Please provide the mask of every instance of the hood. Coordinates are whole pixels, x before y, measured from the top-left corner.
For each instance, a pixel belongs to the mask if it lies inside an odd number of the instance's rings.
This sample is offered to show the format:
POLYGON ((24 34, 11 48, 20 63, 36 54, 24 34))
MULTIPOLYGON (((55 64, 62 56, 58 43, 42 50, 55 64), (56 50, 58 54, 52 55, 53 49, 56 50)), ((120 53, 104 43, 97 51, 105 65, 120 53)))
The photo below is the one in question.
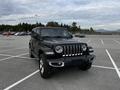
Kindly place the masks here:
POLYGON ((49 44, 56 44, 54 45, 61 44, 74 44, 81 43, 80 40, 78 40, 74 38, 70 39, 60 38, 55 38, 53 39, 46 39, 45 38, 44 43, 49 44))

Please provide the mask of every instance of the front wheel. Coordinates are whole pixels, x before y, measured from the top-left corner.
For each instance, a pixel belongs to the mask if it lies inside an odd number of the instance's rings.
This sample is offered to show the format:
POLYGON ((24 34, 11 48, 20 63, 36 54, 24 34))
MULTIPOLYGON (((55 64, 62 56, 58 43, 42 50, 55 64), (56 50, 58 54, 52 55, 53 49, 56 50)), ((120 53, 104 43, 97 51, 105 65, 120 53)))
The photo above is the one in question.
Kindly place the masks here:
POLYGON ((33 56, 31 48, 29 48, 29 56, 30 58, 34 58, 34 56, 33 56))
POLYGON ((50 67, 47 62, 45 56, 42 54, 39 59, 39 66, 40 74, 42 78, 49 78, 51 74, 50 67))
POLYGON ((80 67, 79 65, 79 69, 85 71, 91 68, 92 64, 93 63, 87 62, 85 63, 83 63, 80 67))

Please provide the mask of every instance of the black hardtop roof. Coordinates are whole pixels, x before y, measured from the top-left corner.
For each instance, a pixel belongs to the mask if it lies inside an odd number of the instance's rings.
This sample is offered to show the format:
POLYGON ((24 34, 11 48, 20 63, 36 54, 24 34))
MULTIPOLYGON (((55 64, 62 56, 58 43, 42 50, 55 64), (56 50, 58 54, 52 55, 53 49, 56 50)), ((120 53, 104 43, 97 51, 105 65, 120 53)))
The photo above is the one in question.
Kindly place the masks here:
POLYGON ((32 29, 65 29, 67 28, 59 27, 37 27, 35 28, 32 29))

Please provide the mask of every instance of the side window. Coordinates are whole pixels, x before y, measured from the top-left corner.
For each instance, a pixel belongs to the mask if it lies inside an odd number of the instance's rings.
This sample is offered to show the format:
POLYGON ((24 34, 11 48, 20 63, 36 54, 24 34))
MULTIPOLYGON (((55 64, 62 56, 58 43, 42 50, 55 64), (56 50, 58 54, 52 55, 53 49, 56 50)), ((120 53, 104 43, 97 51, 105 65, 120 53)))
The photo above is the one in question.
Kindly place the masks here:
POLYGON ((37 31, 38 30, 34 29, 34 33, 37 33, 37 31))
POLYGON ((33 29, 32 32, 32 34, 31 34, 33 37, 36 36, 36 29, 33 29))
POLYGON ((36 33, 39 34, 40 34, 40 30, 38 29, 36 29, 36 33))

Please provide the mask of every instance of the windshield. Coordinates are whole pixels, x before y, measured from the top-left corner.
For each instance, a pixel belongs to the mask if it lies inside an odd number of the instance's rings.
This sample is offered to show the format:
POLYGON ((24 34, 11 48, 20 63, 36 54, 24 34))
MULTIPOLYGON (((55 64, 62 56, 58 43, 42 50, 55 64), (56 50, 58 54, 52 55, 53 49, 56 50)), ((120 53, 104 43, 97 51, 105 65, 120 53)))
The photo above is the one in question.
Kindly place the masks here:
POLYGON ((71 36, 71 35, 67 30, 61 29, 44 29, 42 30, 41 31, 41 36, 44 37, 50 37, 63 38, 70 38, 71 36))

